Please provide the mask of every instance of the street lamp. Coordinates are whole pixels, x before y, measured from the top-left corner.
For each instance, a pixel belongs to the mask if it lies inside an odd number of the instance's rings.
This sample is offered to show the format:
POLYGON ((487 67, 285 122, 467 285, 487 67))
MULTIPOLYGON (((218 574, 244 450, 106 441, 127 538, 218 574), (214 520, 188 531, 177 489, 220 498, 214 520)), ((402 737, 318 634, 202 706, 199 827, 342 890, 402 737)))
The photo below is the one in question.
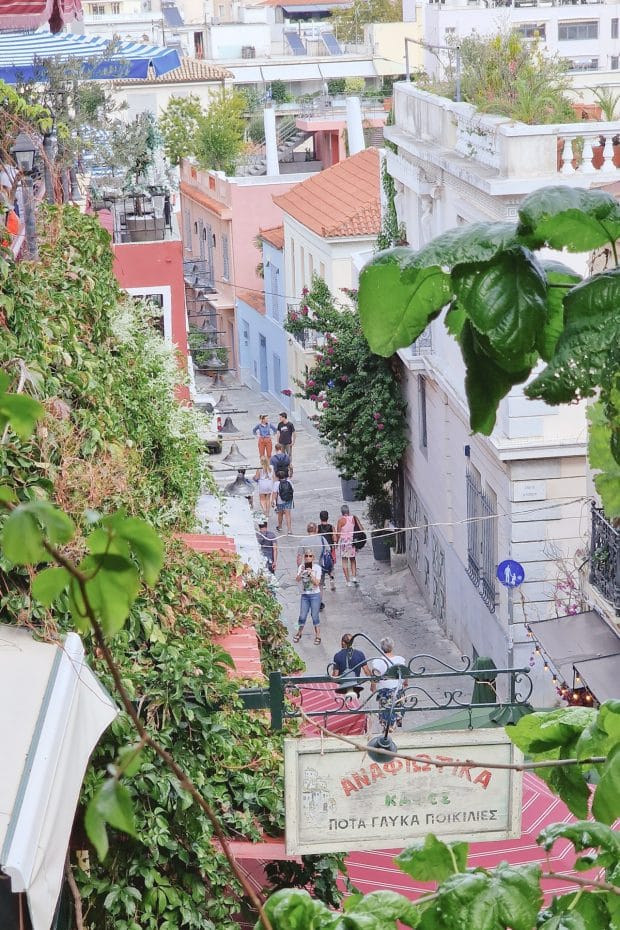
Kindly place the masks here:
POLYGON ((34 260, 38 259, 38 254, 34 210, 33 206, 34 198, 33 178, 32 177, 36 147, 31 138, 24 132, 20 132, 10 150, 11 154, 18 169, 25 176, 25 196, 23 195, 25 231, 28 257, 34 260))
POLYGON ((55 115, 48 109, 49 117, 49 127, 43 134, 44 166, 44 175, 46 198, 47 202, 54 205, 56 201, 55 195, 53 175, 54 165, 58 151, 58 144, 55 129, 55 115))

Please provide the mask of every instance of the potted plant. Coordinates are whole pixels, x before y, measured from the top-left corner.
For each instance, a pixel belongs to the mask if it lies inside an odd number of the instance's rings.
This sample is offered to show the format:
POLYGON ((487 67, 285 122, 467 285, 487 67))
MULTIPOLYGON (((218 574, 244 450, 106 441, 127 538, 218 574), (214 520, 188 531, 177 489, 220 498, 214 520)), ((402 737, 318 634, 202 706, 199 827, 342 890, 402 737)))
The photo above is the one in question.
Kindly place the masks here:
POLYGON ((368 515, 369 521, 372 526, 370 534, 374 558, 378 561, 389 562, 391 558, 391 549, 395 546, 396 538, 392 521, 392 506, 387 491, 383 493, 368 499, 368 515))

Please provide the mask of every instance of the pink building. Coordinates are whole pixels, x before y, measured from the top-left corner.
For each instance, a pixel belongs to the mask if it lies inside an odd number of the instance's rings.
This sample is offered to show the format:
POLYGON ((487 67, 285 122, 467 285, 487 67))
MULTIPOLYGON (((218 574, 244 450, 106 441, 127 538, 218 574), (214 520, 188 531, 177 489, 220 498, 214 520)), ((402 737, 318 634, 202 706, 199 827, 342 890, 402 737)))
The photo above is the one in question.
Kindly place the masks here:
POLYGON ((260 227, 274 227, 282 224, 282 209, 274 203, 274 197, 286 193, 296 184, 307 177, 306 173, 269 176, 227 177, 221 172, 199 169, 185 159, 181 163, 181 223, 184 251, 185 280, 188 287, 187 303, 190 325, 217 334, 217 345, 228 350, 228 368, 238 369, 238 339, 235 307, 237 295, 241 292, 264 295, 264 283, 260 267, 262 260, 261 246, 257 243, 260 227))

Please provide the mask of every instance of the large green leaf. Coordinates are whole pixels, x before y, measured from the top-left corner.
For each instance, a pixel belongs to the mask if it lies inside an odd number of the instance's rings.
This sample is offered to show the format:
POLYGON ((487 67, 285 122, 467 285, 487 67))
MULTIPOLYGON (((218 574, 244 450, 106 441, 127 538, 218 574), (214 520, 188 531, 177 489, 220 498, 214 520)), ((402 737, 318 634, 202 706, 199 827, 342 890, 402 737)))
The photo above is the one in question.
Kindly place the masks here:
POLYGON ((105 821, 97 809, 97 796, 95 795, 91 800, 87 806, 84 818, 84 825, 87 836, 95 848, 98 856, 101 861, 105 860, 109 847, 109 843, 105 821))
POLYGON ((417 253, 420 262, 426 266, 436 265, 452 270, 458 265, 486 262, 491 261, 498 253, 519 243, 515 223, 474 223, 452 229, 436 237, 417 253))
MULTIPOLYGON (((441 919, 439 926, 457 930, 502 930, 507 927, 513 930, 533 930, 542 900, 542 894, 539 883, 540 871, 538 865, 512 866, 502 861, 491 873, 480 871, 454 874, 438 888, 438 899, 434 910, 441 919)), ((437 925, 436 921, 424 920, 423 927, 437 925)))
POLYGON ((615 744, 620 743, 620 701, 611 700, 604 703, 599 709, 597 717, 584 729, 578 740, 575 751, 577 758, 583 759, 595 756, 606 756, 615 744))
POLYGON ((364 334, 373 352, 379 355, 388 357, 398 349, 409 345, 424 331, 430 320, 451 300, 452 292, 449 274, 437 265, 426 266, 418 261, 416 254, 407 249, 397 248, 377 255, 361 272, 359 288, 359 315, 364 334))
POLYGON ((132 836, 136 836, 136 830, 132 800, 127 788, 115 778, 109 778, 103 784, 96 794, 96 807, 98 812, 111 826, 132 836))
POLYGON ((361 928, 371 927, 375 930, 396 930, 399 922, 415 929, 420 923, 420 912, 416 905, 401 894, 386 890, 378 890, 355 899, 351 907, 345 907, 346 915, 345 927, 357 927, 361 928))
MULTIPOLYGON (((265 905, 265 911, 272 925, 273 930, 329 930, 338 926, 343 926, 341 914, 332 912, 321 900, 314 900, 307 891, 300 889, 280 889, 270 896, 265 905)), ((258 921, 255 926, 255 930, 264 930, 262 922, 258 921)))
POLYGON ((69 583, 70 577, 69 573, 65 568, 57 567, 51 567, 40 571, 32 581, 31 590, 34 597, 46 606, 50 606, 67 587, 69 583))
POLYGON ((540 769, 537 774, 546 782, 554 793, 562 799, 570 811, 577 817, 583 819, 587 817, 590 794, 590 788, 586 779, 577 765, 545 768, 540 769))
POLYGON ((592 277, 571 290, 564 298, 565 328, 557 343, 556 351, 545 369, 526 389, 527 396, 540 398, 551 404, 557 404, 592 395, 601 383, 610 347, 615 347, 620 339, 620 314, 616 311, 620 303, 620 269, 614 269, 592 277))
POLYGON ((611 519, 620 517, 620 466, 611 451, 611 438, 612 434, 603 403, 598 401, 587 410, 590 425, 588 436, 588 450, 589 464, 595 472, 594 480, 596 488, 601 497, 606 515, 611 519))
POLYGON ((397 856, 395 862, 400 869, 415 880, 440 882, 457 872, 465 870, 467 863, 468 844, 463 842, 447 844, 439 840, 432 834, 428 834, 423 841, 419 841, 411 845, 397 856))
POLYGON ((545 243, 558 250, 565 248, 572 252, 586 252, 608 243, 614 243, 620 236, 620 205, 614 196, 603 191, 559 186, 551 186, 537 190, 524 199, 519 210, 520 225, 518 229, 519 235, 531 235, 541 244, 545 243))
POLYGON ((552 749, 569 747, 578 739, 584 728, 596 720, 597 711, 592 708, 574 708, 559 708, 553 711, 543 711, 529 714, 519 720, 517 724, 508 728, 506 732, 513 743, 526 754, 530 755, 547 752, 552 749))
POLYGON ((108 636, 113 635, 121 629, 139 590, 139 574, 133 563, 127 559, 117 555, 96 554, 85 558, 79 566, 81 571, 90 576, 86 586, 87 595, 92 608, 102 627, 104 634, 108 636))
POLYGON ((538 930, 595 930, 587 926, 582 915, 573 911, 568 911, 554 916, 539 925, 538 930))
POLYGON ((140 564, 145 581, 149 585, 154 585, 163 565, 164 551, 163 543, 153 528, 145 521, 134 518, 125 518, 117 529, 117 533, 124 539, 129 542, 134 555, 140 564))
POLYGON ((472 431, 490 435, 495 424, 498 404, 509 392, 513 385, 525 381, 531 372, 529 367, 513 373, 505 371, 488 355, 482 338, 476 331, 470 322, 466 321, 461 332, 459 341, 466 368, 465 385, 470 414, 470 424, 472 431))
POLYGON ((49 501, 41 500, 21 504, 12 511, 4 527, 2 541, 6 557, 16 564, 24 565, 50 561, 51 557, 44 547, 46 541, 53 544, 66 543, 72 538, 75 528, 70 518, 62 511, 52 505, 49 501))
POLYGON ((525 356, 534 349, 547 320, 547 284, 544 272, 532 253, 522 247, 514 247, 508 251, 500 253, 489 262, 461 265, 454 269, 452 276, 455 293, 460 306, 464 309, 476 329, 487 336, 492 347, 520 367, 524 368, 525 356))
POLYGON ((620 816, 620 746, 617 746, 609 757, 602 770, 599 781, 596 787, 592 805, 592 812, 594 817, 606 824, 613 824, 620 816))
POLYGON ((548 284, 547 291, 547 318, 543 329, 539 334, 537 342, 537 348, 541 356, 545 361, 549 361, 553 355, 564 326, 564 308, 563 301, 570 289, 581 281, 581 276, 566 265, 556 261, 548 260, 541 260, 541 265, 545 273, 548 284))

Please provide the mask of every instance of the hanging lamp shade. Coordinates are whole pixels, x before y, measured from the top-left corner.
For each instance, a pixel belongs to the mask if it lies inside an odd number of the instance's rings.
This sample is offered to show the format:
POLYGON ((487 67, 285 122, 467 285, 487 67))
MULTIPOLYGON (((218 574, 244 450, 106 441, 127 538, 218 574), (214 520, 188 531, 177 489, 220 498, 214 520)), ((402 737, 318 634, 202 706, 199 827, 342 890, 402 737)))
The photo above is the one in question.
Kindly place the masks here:
POLYGON ((238 470, 237 478, 232 482, 224 487, 224 492, 227 496, 244 498, 253 495, 255 487, 252 481, 245 478, 245 468, 243 468, 238 470))
POLYGON ((232 463, 247 462, 247 458, 241 453, 236 443, 232 443, 230 451, 227 456, 223 457, 222 461, 232 463))

